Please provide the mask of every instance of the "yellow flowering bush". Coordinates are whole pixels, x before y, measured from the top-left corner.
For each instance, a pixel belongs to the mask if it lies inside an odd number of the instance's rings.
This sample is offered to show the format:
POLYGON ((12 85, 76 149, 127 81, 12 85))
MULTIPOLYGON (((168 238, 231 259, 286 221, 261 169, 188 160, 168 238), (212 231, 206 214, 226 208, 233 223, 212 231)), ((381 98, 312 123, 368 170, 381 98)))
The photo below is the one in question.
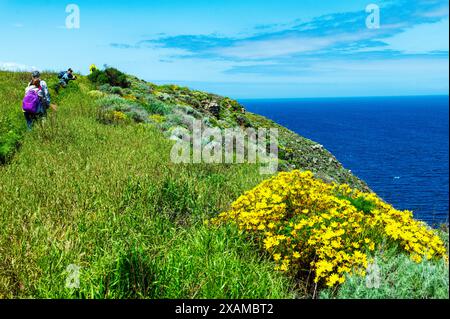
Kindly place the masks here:
POLYGON ((108 125, 113 124, 127 124, 131 121, 127 114, 123 112, 114 110, 109 110, 105 111, 103 110, 98 112, 98 120, 103 123, 108 125))
POLYGON ((324 283, 330 287, 345 282, 345 274, 356 273, 364 276, 370 260, 371 252, 383 243, 393 245, 398 245, 408 252, 414 261, 421 262, 422 258, 432 259, 445 255, 446 250, 442 241, 425 223, 415 220, 411 211, 399 211, 381 200, 376 194, 363 192, 352 189, 347 185, 328 184, 314 177, 313 173, 296 171, 284 172, 262 183, 252 190, 239 197, 232 205, 231 210, 221 214, 211 222, 217 224, 231 221, 237 224, 240 229, 252 235, 273 258, 277 262, 276 270, 295 273, 300 271, 313 272, 315 284, 324 283))
POLYGON ((113 111, 112 114, 114 120, 117 121, 123 121, 127 119, 127 115, 124 113, 120 111, 113 111))
POLYGON ((137 99, 135 95, 130 94, 128 95, 124 95, 123 98, 130 101, 137 101, 137 99))

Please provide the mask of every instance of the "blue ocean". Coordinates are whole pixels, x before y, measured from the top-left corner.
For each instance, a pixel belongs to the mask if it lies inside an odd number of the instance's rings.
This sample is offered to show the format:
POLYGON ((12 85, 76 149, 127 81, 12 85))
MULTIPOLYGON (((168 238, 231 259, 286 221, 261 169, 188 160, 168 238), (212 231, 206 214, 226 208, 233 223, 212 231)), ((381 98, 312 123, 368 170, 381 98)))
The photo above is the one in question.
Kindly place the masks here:
POLYGON ((336 156, 343 165, 357 176, 366 181, 372 190, 385 200, 399 209, 412 210, 416 218, 423 220, 432 225, 448 223, 449 213, 449 101, 448 96, 425 96, 421 97, 390 97, 311 99, 241 100, 240 102, 250 111, 267 117, 299 134, 323 145, 336 156))

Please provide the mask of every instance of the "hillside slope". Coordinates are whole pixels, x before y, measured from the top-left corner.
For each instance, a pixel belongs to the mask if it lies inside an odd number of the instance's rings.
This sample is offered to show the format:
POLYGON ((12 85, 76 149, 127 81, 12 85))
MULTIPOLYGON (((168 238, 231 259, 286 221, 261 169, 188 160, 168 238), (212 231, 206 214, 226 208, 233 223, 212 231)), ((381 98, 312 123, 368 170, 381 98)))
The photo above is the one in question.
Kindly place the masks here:
MULTIPOLYGON (((59 108, 44 121, 37 123, 32 132, 26 133, 19 104, 29 75, 24 73, 0 72, 0 145, 5 163, 0 166, 0 298, 280 298, 311 297, 310 287, 304 281, 274 271, 275 262, 233 225, 211 228, 203 222, 229 209, 232 202, 264 180, 257 165, 230 165, 224 164, 174 165, 169 157, 173 142, 168 139, 174 126, 187 125, 195 117, 214 127, 273 125, 266 118, 243 111, 240 105, 230 99, 174 86, 156 86, 129 76, 130 87, 95 86, 84 76, 56 94, 52 89, 53 101, 59 108), (67 288, 74 269, 79 269, 79 285, 77 289, 67 288)), ((314 170, 321 179, 348 183, 363 191, 367 186, 342 167, 331 154, 316 144, 280 127, 282 150, 282 169, 295 167, 314 170)), ((445 275, 445 261, 441 261, 426 297, 439 297, 448 292, 448 269, 445 275)), ((55 74, 44 74, 51 88, 57 81, 55 74)), ((425 272, 416 267, 412 275, 425 272)))
POLYGON ((192 120, 196 119, 201 120, 205 127, 216 127, 221 129, 230 128, 277 128, 279 132, 279 148, 280 170, 300 169, 313 171, 319 177, 328 182, 346 183, 358 189, 368 191, 366 183, 353 175, 339 163, 337 159, 321 145, 303 137, 262 116, 248 112, 238 102, 226 97, 194 90, 174 85, 164 85, 160 86, 129 76, 130 88, 112 87, 108 84, 100 86, 101 92, 115 95, 116 99, 106 98, 105 102, 100 102, 105 109, 119 111, 123 111, 138 121, 147 122, 148 115, 155 114, 162 115, 154 121, 164 132, 170 132, 176 127, 183 126, 190 129, 192 120), (132 112, 133 109, 140 109, 138 114, 132 112), (146 110, 148 114, 141 113, 146 110))
MULTIPOLYGON (((81 79, 53 97, 59 108, 44 122, 36 125, 32 132, 24 134, 20 149, 7 165, 0 166, 0 298, 34 297, 41 298, 71 297, 94 298, 236 298, 240 297, 269 298, 282 298, 293 296, 289 280, 273 272, 271 263, 257 254, 253 245, 240 238, 232 227, 210 232, 203 224, 203 220, 226 208, 235 197, 258 183, 262 179, 256 167, 245 165, 226 167, 222 165, 173 165, 169 159, 171 143, 158 129, 150 125, 118 125, 111 127, 99 123, 97 101, 87 94, 94 88, 86 79, 81 79), (65 288, 69 264, 81 267, 80 290, 65 288)), ((2 106, 5 114, 20 115, 20 96, 27 79, 25 74, 7 74, 0 86, 9 88, 0 100, 12 103, 2 106)), ((51 83, 56 82, 55 75, 47 75, 51 83)))
MULTIPOLYGON (((262 116, 246 112, 243 106, 236 101, 213 94, 192 90, 174 85, 157 86, 134 77, 128 76, 131 87, 126 89, 111 86, 107 84, 100 87, 100 91, 90 91, 90 96, 105 97, 100 103, 103 108, 112 111, 123 111, 137 122, 152 123, 159 127, 164 131, 169 131, 175 127, 190 125, 189 122, 195 119, 200 119, 206 127, 231 128, 235 127, 274 128, 279 129, 279 157, 281 170, 302 169, 312 171, 327 182, 347 183, 353 187, 363 190, 369 190, 365 182, 354 176, 340 164, 336 158, 321 145, 302 137, 262 116), (150 115, 162 115, 159 117, 150 115)), ((2 108, 9 110, 0 114, 0 162, 4 162, 12 156, 21 139, 25 130, 19 104, 29 75, 25 73, 0 72, 0 78, 4 85, 0 89, 0 93, 4 97, 0 103, 2 108), (19 82, 22 86, 12 85, 19 82)), ((49 86, 55 85, 57 81, 54 74, 49 86)), ((50 73, 43 76, 49 77, 50 73)))

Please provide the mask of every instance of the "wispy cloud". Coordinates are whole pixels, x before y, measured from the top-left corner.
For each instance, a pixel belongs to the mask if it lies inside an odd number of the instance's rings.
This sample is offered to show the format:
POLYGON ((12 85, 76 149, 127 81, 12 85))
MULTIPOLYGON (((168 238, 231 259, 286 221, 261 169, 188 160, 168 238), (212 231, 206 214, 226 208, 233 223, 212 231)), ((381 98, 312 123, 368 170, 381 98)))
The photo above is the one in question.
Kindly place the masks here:
MULTIPOLYGON (((374 30, 367 29, 365 25, 367 14, 364 10, 352 12, 324 15, 305 22, 290 25, 286 24, 282 30, 275 30, 280 25, 260 25, 255 28, 256 34, 245 37, 228 37, 214 34, 210 35, 186 35, 162 36, 155 39, 145 40, 133 45, 112 43, 111 46, 117 48, 146 48, 150 47, 154 49, 179 49, 186 52, 177 56, 179 58, 230 59, 238 61, 251 60, 290 58, 312 53, 323 53, 338 54, 344 52, 348 54, 359 53, 363 49, 390 50, 389 46, 386 40, 407 30, 417 25, 439 22, 448 16, 448 4, 441 0, 430 0, 414 2, 406 1, 386 2, 381 6, 382 24, 380 29, 374 30)), ((430 48, 430 52, 435 49, 430 48)))
POLYGON ((307 21, 296 20, 281 24, 256 25, 252 31, 245 30, 234 34, 196 34, 160 35, 130 44, 111 43, 113 48, 128 49, 150 49, 152 53, 159 54, 160 61, 170 60, 174 69, 196 69, 188 75, 197 79, 206 78, 203 74, 208 74, 208 79, 216 78, 226 81, 241 81, 251 83, 282 83, 324 87, 331 91, 337 83, 361 89, 365 86, 367 94, 374 94, 373 90, 381 87, 385 90, 398 88, 414 90, 433 85, 443 91, 448 91, 448 41, 443 40, 446 24, 448 30, 448 2, 444 0, 413 1, 409 0, 379 1, 381 10, 381 25, 379 29, 369 29, 366 25, 367 14, 364 7, 357 11, 322 15, 307 21))
POLYGON ((134 45, 119 43, 111 43, 110 46, 114 48, 123 49, 127 49, 136 48, 140 47, 138 45, 134 45))
POLYGON ((32 71, 37 70, 36 67, 18 63, 14 62, 4 62, 0 61, 0 70, 11 71, 23 72, 28 71, 32 71))

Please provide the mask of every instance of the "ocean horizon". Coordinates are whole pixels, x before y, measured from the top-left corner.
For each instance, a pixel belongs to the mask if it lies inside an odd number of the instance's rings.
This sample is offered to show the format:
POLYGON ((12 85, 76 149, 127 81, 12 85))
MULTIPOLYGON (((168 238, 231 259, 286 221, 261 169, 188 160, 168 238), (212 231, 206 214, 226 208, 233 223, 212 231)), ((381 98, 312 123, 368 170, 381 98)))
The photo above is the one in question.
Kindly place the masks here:
POLYGON ((292 101, 315 100, 328 100, 351 99, 372 99, 395 98, 431 98, 435 97, 440 98, 445 98, 450 99, 450 94, 424 94, 422 95, 382 95, 378 96, 376 95, 370 96, 372 95, 352 96, 323 96, 301 97, 284 97, 276 98, 278 97, 264 98, 253 97, 249 98, 237 98, 238 101, 242 103, 256 101, 286 101, 290 100, 292 101))
POLYGON ((449 119, 449 95, 419 95, 409 96, 340 97, 265 99, 239 99, 249 112, 256 113, 267 117, 297 133, 322 145, 334 155, 347 169, 366 182, 372 190, 385 200, 399 209, 413 211, 415 217, 432 225, 448 224, 449 216, 449 119))

